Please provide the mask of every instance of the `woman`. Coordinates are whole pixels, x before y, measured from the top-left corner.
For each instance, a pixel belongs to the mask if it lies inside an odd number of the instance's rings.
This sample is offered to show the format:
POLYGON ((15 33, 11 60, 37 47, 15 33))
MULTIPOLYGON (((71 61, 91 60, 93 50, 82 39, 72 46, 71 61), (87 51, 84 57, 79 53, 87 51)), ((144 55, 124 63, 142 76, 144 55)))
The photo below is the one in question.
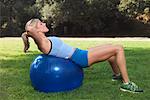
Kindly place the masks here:
POLYGON ((49 55, 51 55, 59 57, 66 59, 70 59, 75 63, 85 68, 86 67, 90 66, 95 63, 97 62, 104 61, 108 61, 110 64, 112 68, 113 72, 113 78, 111 78, 115 81, 116 80, 122 80, 123 82, 120 88, 120 90, 131 92, 142 92, 144 91, 140 88, 134 83, 129 80, 127 71, 126 66, 126 62, 125 58, 124 51, 123 47, 119 45, 106 45, 94 47, 87 50, 83 50, 76 48, 70 46, 61 41, 59 38, 55 37, 46 37, 44 34, 50 30, 46 27, 46 24, 42 22, 38 19, 31 19, 31 20, 27 22, 25 27, 26 33, 25 31, 22 35, 22 38, 24 42, 24 52, 28 52, 27 51, 29 48, 29 44, 28 37, 30 37, 34 40, 37 45, 38 49, 43 53, 49 55))

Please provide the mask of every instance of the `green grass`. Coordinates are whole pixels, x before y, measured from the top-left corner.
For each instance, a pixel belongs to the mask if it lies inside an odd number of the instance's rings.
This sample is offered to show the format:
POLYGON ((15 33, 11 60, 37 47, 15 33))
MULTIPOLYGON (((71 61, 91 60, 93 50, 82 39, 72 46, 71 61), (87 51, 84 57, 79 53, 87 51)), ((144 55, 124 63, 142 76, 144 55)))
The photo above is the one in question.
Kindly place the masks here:
POLYGON ((78 40, 65 40, 65 42, 73 46, 78 47, 84 49, 100 44, 108 43, 121 44, 125 47, 125 50, 127 62, 127 66, 130 79, 136 83, 140 86, 145 90, 144 93, 139 94, 135 94, 123 92, 119 90, 120 83, 111 81, 111 69, 108 63, 107 62, 103 62, 99 63, 93 65, 93 69, 84 69, 84 73, 85 77, 83 83, 83 85, 79 88, 72 91, 67 92, 55 93, 42 93, 37 91, 32 88, 29 76, 29 70, 31 62, 33 61, 36 56, 41 53, 37 50, 37 49, 35 44, 31 40, 31 45, 30 52, 26 54, 22 53, 23 45, 22 40, 17 38, 0 38, 0 99, 3 100, 58 100, 111 100, 149 100, 150 98, 150 45, 150 41, 100 41, 96 40, 92 41, 88 40, 82 41, 82 39, 78 40))

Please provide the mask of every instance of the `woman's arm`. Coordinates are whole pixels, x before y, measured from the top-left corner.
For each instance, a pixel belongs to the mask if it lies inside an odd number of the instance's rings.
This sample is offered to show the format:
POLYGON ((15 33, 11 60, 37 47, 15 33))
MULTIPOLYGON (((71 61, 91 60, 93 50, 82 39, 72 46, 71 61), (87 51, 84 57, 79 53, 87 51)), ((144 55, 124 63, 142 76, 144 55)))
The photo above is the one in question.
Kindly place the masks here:
POLYGON ((39 33, 35 35, 32 35, 32 37, 37 45, 39 50, 45 54, 48 54, 51 48, 51 43, 43 33, 39 33))

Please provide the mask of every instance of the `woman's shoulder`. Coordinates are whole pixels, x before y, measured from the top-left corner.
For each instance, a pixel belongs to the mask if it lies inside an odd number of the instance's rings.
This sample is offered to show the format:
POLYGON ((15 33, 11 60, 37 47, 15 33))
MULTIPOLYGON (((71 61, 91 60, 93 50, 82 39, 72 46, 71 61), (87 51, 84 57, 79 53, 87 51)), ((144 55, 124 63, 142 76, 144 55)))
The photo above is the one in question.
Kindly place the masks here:
POLYGON ((59 37, 53 36, 49 36, 46 38, 51 39, 57 38, 59 37))
POLYGON ((46 38, 50 39, 48 40, 54 41, 58 41, 59 40, 60 42, 60 38, 55 36, 50 36, 46 38))

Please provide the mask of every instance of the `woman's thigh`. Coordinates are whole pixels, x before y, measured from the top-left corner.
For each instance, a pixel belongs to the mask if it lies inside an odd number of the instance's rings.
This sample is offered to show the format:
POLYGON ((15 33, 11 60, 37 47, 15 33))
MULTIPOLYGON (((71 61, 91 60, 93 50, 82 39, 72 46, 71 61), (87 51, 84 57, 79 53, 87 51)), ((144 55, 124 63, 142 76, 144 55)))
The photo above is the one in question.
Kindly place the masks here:
POLYGON ((111 57, 115 55, 118 48, 118 46, 116 45, 112 45, 108 44, 106 45, 98 46, 88 49, 88 64, 90 65, 97 62, 104 61, 111 57))

